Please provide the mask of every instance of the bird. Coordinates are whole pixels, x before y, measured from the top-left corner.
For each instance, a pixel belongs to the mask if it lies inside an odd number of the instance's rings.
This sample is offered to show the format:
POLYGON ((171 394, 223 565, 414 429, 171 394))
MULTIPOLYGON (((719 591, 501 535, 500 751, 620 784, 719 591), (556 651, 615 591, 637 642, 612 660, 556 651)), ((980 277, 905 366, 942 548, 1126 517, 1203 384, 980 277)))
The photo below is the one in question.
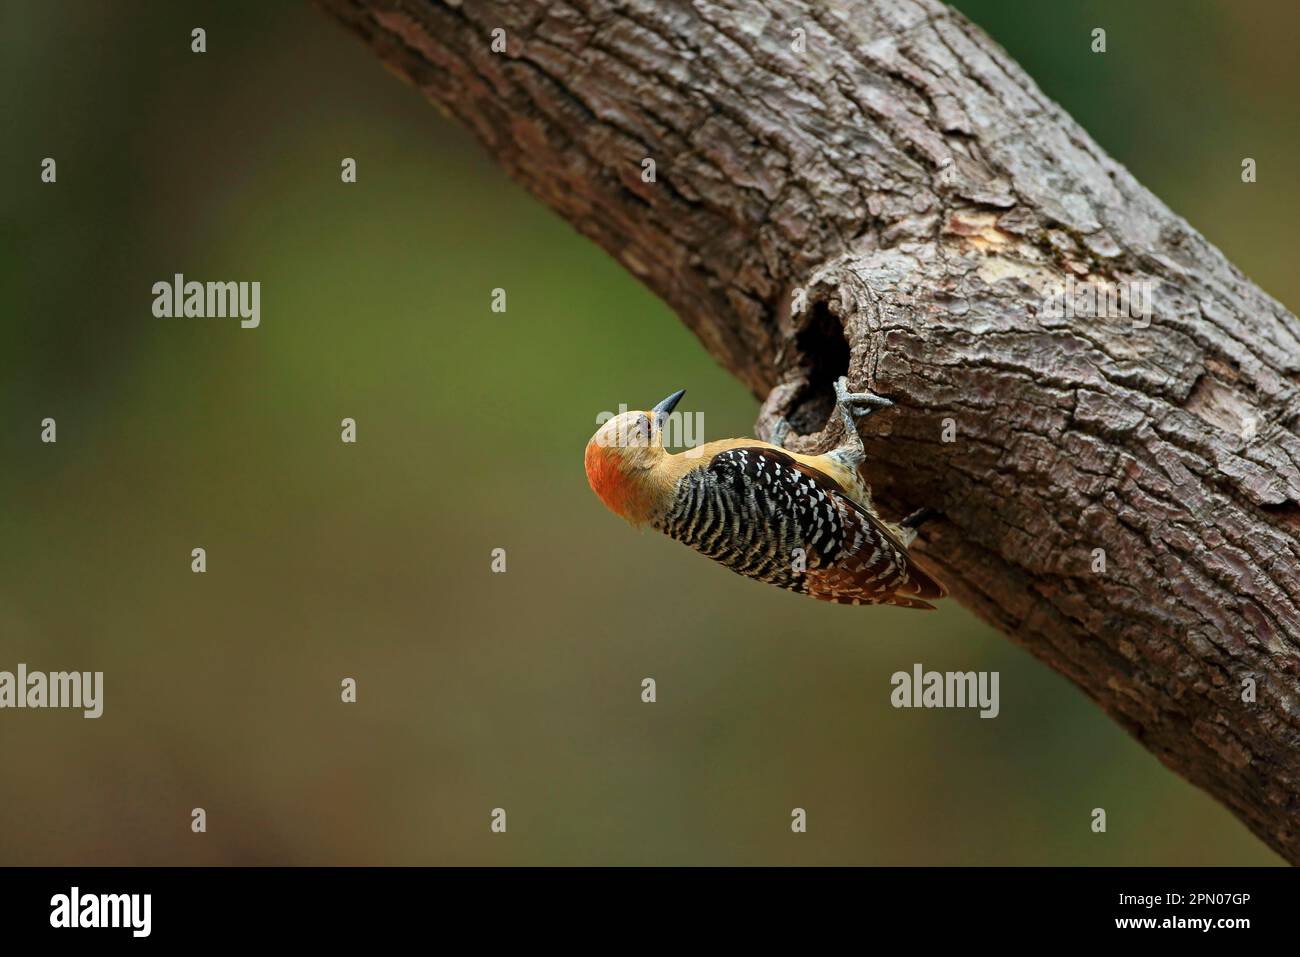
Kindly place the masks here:
POLYGON ((886 605, 933 610, 932 600, 943 598, 948 590, 908 552, 920 524, 938 513, 924 507, 895 525, 878 514, 859 468, 866 457, 857 421, 894 402, 872 392, 850 392, 845 376, 835 382, 836 406, 847 433, 840 446, 822 455, 803 455, 784 448, 790 423, 779 419, 770 442, 749 438, 724 439, 672 454, 663 447, 664 426, 686 390, 676 391, 647 411, 626 411, 603 422, 585 447, 584 462, 589 485, 605 506, 634 527, 656 529, 741 575, 828 602, 857 605, 886 605))

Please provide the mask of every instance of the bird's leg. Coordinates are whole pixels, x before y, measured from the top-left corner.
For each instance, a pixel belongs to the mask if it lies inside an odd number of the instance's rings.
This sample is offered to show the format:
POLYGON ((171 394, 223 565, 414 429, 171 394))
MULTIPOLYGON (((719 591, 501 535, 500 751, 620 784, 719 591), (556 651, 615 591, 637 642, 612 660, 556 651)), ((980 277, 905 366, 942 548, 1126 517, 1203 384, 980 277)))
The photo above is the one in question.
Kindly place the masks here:
POLYGON ((865 458, 865 450, 863 441, 857 427, 858 421, 880 408, 886 408, 894 404, 891 400, 871 392, 853 393, 848 392, 847 378, 842 376, 834 384, 837 403, 836 407, 844 422, 846 434, 844 444, 835 450, 839 457, 853 468, 865 458))

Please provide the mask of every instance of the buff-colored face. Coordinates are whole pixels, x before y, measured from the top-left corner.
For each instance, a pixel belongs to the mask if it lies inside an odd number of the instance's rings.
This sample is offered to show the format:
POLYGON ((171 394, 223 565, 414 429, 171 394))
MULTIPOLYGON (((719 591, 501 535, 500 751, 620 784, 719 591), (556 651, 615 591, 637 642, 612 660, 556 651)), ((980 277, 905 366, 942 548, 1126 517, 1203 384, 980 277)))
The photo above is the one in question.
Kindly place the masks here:
POLYGON ((651 410, 625 412, 610 419, 599 428, 587 445, 585 456, 586 473, 591 487, 610 510, 635 523, 643 522, 651 491, 647 486, 649 475, 665 454, 662 442, 662 425, 683 393, 677 392, 651 410))

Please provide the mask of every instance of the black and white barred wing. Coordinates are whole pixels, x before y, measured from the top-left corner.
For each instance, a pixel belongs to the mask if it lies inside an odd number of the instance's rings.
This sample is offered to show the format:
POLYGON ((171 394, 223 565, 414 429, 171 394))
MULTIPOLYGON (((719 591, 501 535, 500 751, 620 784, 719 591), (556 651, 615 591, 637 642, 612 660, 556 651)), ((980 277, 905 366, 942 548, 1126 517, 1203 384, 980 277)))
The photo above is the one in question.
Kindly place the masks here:
POLYGON ((850 604, 890 604, 920 608, 933 608, 923 599, 944 597, 946 590, 908 555, 905 548, 880 521, 852 500, 832 478, 778 450, 760 447, 742 447, 718 453, 706 466, 688 473, 681 481, 673 508, 661 526, 663 531, 740 574, 824 600, 850 604))

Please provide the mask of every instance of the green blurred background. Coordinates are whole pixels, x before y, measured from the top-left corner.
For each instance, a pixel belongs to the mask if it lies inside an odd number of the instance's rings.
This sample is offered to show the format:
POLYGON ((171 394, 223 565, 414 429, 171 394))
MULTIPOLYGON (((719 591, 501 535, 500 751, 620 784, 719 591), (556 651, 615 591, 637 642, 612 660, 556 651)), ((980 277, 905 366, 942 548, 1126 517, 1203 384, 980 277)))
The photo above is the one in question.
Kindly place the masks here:
MULTIPOLYGON (((598 504, 584 480, 580 455, 600 410, 646 405, 683 386, 712 438, 750 433, 757 404, 642 286, 501 174, 484 153, 326 16, 301 3, 4 2, 0 32, 4 144, 0 348, 0 668, 105 671, 105 714, 95 722, 66 711, 0 711, 0 863, 1104 864, 1279 863, 1279 859, 1218 804, 1165 769, 1064 680, 950 602, 934 615, 822 605, 738 578, 654 534, 637 535, 598 504), (933 669, 1000 671, 1002 715, 890 709, 889 675, 918 661, 933 669), (262 328, 242 331, 235 320, 154 319, 150 286, 179 272, 192 279, 262 281, 262 328), (58 419, 58 445, 37 441, 44 416, 58 419), (38 182, 42 157, 57 158, 58 185, 38 182), (358 159, 359 183, 339 183, 342 157, 358 159), (809 810, 808 834, 789 832, 793 806, 809 810), (191 27, 208 29, 208 53, 189 52, 191 27), (508 834, 489 833, 491 808, 508 810, 508 834), (342 417, 358 420, 358 444, 339 442, 342 417), (489 311, 491 288, 508 289, 508 313, 489 311), (358 704, 338 700, 345 676, 359 680, 358 704), (194 546, 208 549, 207 575, 189 571, 194 546), (640 703, 642 677, 658 680, 658 703, 640 703), (1107 808, 1108 833, 1090 832, 1091 808, 1107 808), (207 809, 208 833, 190 833, 192 807, 207 809), (494 547, 508 549, 508 573, 489 572, 494 547)), ((1136 175, 1285 304, 1300 301, 1294 240, 1298 9, 1287 2, 1050 3, 968 0, 959 4, 1136 175), (1259 183, 1240 184, 1241 157, 1258 159, 1259 183), (1107 28, 1109 53, 1090 53, 1089 30, 1107 28)))

